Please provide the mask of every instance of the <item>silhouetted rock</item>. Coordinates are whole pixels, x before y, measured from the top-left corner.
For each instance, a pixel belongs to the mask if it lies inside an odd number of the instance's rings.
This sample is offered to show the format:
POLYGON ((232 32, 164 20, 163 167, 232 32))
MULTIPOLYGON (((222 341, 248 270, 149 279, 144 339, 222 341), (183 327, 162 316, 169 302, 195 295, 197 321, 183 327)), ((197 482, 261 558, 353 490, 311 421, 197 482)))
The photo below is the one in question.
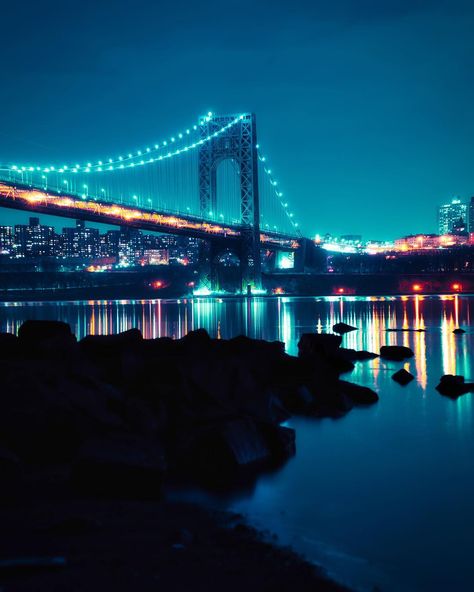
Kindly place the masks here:
POLYGON ((332 330, 336 333, 340 334, 344 334, 352 331, 357 330, 357 327, 352 326, 343 322, 340 322, 333 325, 332 330))
POLYGON ((436 388, 440 394, 447 396, 451 398, 456 398, 462 395, 466 394, 470 392, 474 392, 474 383, 465 383, 465 380, 463 376, 455 375, 443 375, 441 378, 439 383, 436 388))
POLYGON ((372 404, 378 401, 379 399, 378 395, 370 388, 348 382, 340 379, 338 384, 340 392, 344 395, 348 397, 357 405, 365 405, 372 404))
POLYGON ((298 354, 301 359, 309 359, 320 356, 321 354, 336 353, 341 344, 342 340, 340 335, 329 334, 321 333, 322 334, 314 333, 308 333, 301 335, 298 345, 298 354))
POLYGON ((11 358, 16 357, 20 351, 20 347, 19 340, 16 335, 8 333, 0 333, 0 359, 11 358))
POLYGON ((108 335, 88 335, 82 339, 79 343, 81 350, 90 357, 108 357, 118 355, 126 349, 140 343, 143 338, 141 332, 137 329, 131 329, 120 333, 108 335))
POLYGON ((16 494, 21 482, 22 472, 22 467, 21 462, 17 455, 10 450, 1 446, 0 447, 0 499, 12 495, 16 494))
POLYGON ((163 452, 159 447, 139 438, 130 436, 110 437, 104 438, 91 439, 82 446, 73 465, 72 476, 72 481, 75 487, 86 493, 118 498, 152 498, 160 495, 166 465, 163 452))
POLYGON ((188 435, 186 444, 180 446, 178 464, 186 473, 190 472, 203 481, 216 483, 233 477, 239 472, 253 470, 257 468, 275 465, 285 460, 294 453, 294 430, 267 423, 256 422, 249 418, 229 418, 221 421, 205 425, 195 426, 192 433, 188 435))
POLYGON ((457 328, 453 330, 453 333, 456 334, 464 334, 467 332, 461 328, 457 328))
POLYGON ((368 351, 343 348, 339 348, 338 355, 348 360, 353 361, 361 361, 373 359, 379 357, 379 355, 368 351))
POLYGON ((396 361, 401 361, 407 358, 413 357, 414 353, 410 348, 403 346, 393 345, 388 346, 382 346, 380 350, 380 357, 386 359, 396 361))
POLYGON ((67 323, 59 321, 37 320, 28 320, 21 325, 18 331, 18 339, 21 350, 26 356, 30 356, 42 358, 48 357, 59 358, 65 358, 72 357, 77 348, 76 338, 67 323))
POLYGON ((409 372, 403 368, 394 373, 391 378, 399 384, 404 386, 410 382, 414 379, 414 376, 409 372))
POLYGON ((73 336, 69 324, 61 321, 37 320, 26 320, 20 327, 18 331, 18 338, 23 342, 41 342, 50 339, 60 337, 64 338, 73 336))

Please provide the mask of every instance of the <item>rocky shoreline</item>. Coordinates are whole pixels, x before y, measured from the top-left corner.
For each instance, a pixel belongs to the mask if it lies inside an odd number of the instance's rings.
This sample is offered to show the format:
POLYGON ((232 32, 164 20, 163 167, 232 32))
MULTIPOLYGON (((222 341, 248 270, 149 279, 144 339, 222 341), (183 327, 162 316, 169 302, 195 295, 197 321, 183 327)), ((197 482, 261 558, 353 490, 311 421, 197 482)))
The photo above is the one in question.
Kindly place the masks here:
POLYGON ((204 330, 194 331, 178 341, 165 338, 145 341, 137 329, 111 336, 88 336, 78 342, 66 323, 27 320, 16 335, 0 334, 0 367, 2 374, 2 393, 0 397, 0 471, 1 489, 0 584, 9 589, 100 589, 109 571, 101 564, 101 554, 120 565, 115 589, 130 589, 132 574, 138 574, 138 589, 145 590, 155 577, 166 582, 166 589, 186 589, 194 577, 202 578, 211 570, 205 589, 252 589, 269 589, 262 582, 273 582, 271 590, 308 589, 333 590, 342 589, 324 577, 322 573, 290 551, 277 548, 236 518, 184 504, 175 504, 162 500, 164 484, 185 480, 212 488, 234 488, 255 479, 262 471, 275 469, 295 454, 295 431, 280 424, 294 414, 339 417, 356 405, 373 404, 378 398, 375 392, 340 379, 341 374, 354 368, 352 360, 369 358, 375 355, 341 348, 341 336, 308 334, 300 340, 298 358, 285 354, 283 342, 268 343, 243 337, 227 340, 212 339, 204 330), (132 541, 141 549, 139 556, 124 551, 132 541), (149 547, 150 536, 157 548, 149 547))
MULTIPOLYGON (((137 329, 110 336, 88 336, 78 341, 65 322, 25 321, 17 335, 0 333, 0 370, 3 378, 0 401, 0 586, 2 590, 99 590, 113 586, 115 590, 152 589, 160 582, 166 589, 249 590, 338 590, 343 589, 290 550, 280 548, 246 525, 241 517, 165 500, 165 487, 184 483, 230 491, 253 483, 262 472, 276 469, 296 453, 295 431, 281 424, 294 415, 339 418, 355 407, 375 404, 379 396, 372 390, 341 379, 341 375, 354 369, 354 362, 375 358, 378 354, 341 348, 341 335, 357 328, 338 322, 332 334, 302 334, 297 357, 286 354, 284 344, 240 337, 227 340, 213 339, 203 330, 193 331, 178 341, 166 338, 145 340, 137 329)), ((460 377, 444 376, 438 387, 440 393, 454 398, 474 389, 460 377)), ((413 356, 412 350, 402 346, 382 346, 380 357, 401 362, 413 356)), ((392 378, 404 386, 414 377, 402 368, 392 378)))

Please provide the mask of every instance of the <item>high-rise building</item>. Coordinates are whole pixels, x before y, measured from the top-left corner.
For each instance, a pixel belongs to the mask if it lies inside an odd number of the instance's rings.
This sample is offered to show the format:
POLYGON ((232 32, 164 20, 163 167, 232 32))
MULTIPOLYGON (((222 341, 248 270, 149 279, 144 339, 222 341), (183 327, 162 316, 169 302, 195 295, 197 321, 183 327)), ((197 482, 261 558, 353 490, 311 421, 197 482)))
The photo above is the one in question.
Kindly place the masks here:
POLYGON ((440 235, 448 234, 452 232, 454 225, 459 224, 460 220, 467 224, 467 204, 458 199, 453 199, 450 204, 441 205, 438 210, 438 229, 440 235))
POLYGON ((85 222, 77 219, 75 227, 63 228, 62 235, 62 248, 64 257, 91 258, 98 257, 100 251, 99 247, 100 243, 99 230, 86 227, 85 222))
POLYGON ((0 255, 11 255, 13 252, 13 238, 14 240, 13 228, 10 226, 0 226, 0 255))
POLYGON ((30 217, 28 225, 15 225, 14 238, 14 249, 17 256, 24 257, 53 256, 57 253, 58 238, 53 227, 50 226, 40 225, 38 217, 30 217))
POLYGON ((469 208, 468 225, 468 229, 470 233, 474 233, 474 196, 472 196, 470 201, 469 208))

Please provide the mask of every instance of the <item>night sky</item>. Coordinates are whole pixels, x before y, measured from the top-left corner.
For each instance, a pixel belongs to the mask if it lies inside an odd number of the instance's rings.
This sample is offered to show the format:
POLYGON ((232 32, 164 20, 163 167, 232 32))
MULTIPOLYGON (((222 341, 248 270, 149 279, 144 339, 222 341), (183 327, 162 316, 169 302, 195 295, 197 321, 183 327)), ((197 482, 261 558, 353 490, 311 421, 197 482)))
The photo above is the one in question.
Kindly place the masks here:
MULTIPOLYGON (((181 1, 24 1, 20 3, 4 0, 1 4, 1 76, 0 162, 46 162, 83 160, 136 148, 166 137, 194 122, 199 115, 210 110, 223 113, 253 111, 257 114, 259 138, 304 233, 361 233, 366 238, 389 238, 413 232, 436 230, 436 205, 458 195, 465 200, 474 194, 474 6, 473 2, 404 0, 286 1, 273 0, 181 1)), ((24 220, 27 215, 1 210, 0 224, 24 220)))

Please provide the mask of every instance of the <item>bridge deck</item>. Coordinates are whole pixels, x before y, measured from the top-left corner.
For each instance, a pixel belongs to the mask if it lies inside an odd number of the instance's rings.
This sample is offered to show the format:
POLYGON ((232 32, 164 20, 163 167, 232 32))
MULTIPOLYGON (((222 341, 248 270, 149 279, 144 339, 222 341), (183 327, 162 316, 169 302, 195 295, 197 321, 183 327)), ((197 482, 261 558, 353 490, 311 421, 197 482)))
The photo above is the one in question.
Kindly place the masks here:
MULTIPOLYGON (((121 204, 84 198, 79 196, 65 193, 52 193, 48 191, 2 181, 0 185, 0 206, 9 208, 22 210, 113 225, 129 226, 144 230, 170 234, 184 235, 208 240, 217 237, 221 237, 232 242, 240 239, 242 227, 237 225, 221 224, 217 222, 204 220, 197 217, 162 212, 121 204)), ((299 246, 296 237, 265 232, 260 235, 262 246, 287 250, 296 250, 299 246)))

